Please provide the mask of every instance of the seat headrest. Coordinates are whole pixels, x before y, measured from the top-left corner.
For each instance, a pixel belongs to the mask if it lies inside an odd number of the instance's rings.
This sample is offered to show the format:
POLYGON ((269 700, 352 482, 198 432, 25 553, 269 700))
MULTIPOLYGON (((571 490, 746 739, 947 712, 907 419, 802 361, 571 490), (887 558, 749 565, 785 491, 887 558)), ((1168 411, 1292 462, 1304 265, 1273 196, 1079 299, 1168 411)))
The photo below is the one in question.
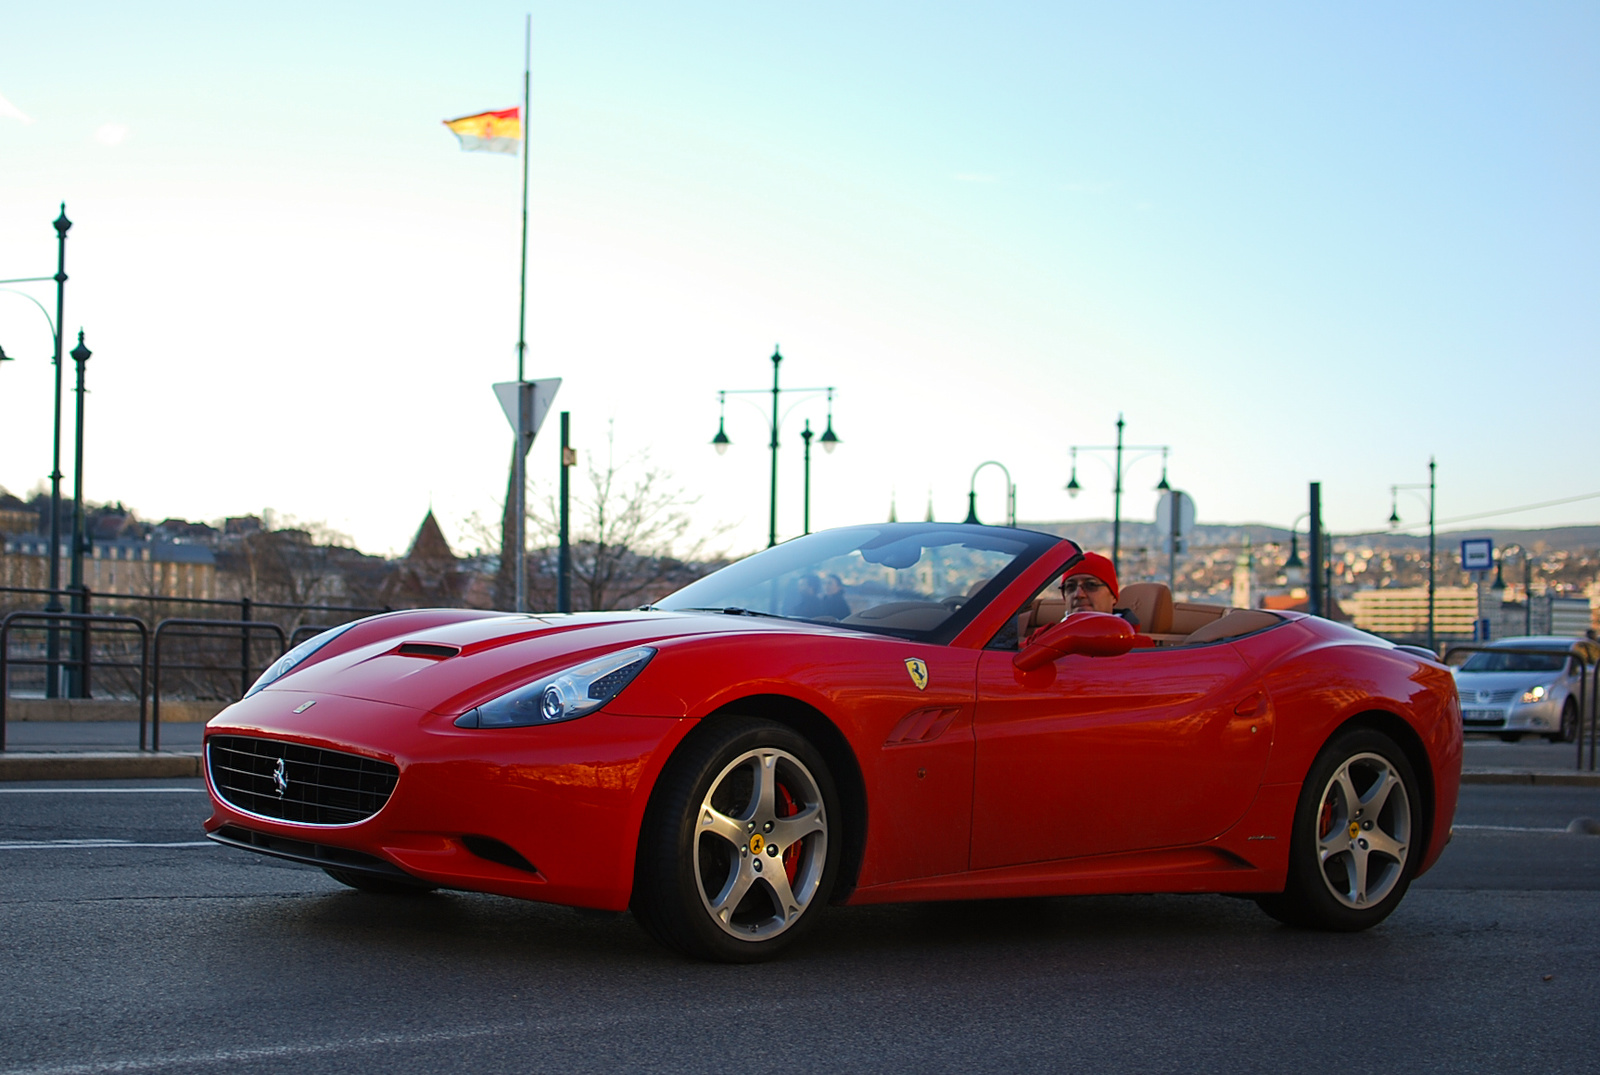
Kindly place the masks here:
POLYGON ((1118 604, 1132 612, 1138 621, 1140 631, 1147 634, 1163 634, 1171 631, 1173 619, 1173 601, 1170 589, 1163 583, 1130 583, 1121 588, 1118 604))

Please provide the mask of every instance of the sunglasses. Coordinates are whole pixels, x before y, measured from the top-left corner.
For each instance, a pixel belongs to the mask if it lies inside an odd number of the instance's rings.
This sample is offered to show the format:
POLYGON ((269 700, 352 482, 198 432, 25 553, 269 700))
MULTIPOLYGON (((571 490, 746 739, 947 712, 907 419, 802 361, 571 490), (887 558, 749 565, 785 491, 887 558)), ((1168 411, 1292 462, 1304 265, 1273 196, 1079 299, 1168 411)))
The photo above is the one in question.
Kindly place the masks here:
POLYGON ((1107 588, 1106 584, 1098 579, 1079 577, 1072 577, 1061 582, 1060 589, 1064 595, 1080 591, 1091 594, 1107 588))

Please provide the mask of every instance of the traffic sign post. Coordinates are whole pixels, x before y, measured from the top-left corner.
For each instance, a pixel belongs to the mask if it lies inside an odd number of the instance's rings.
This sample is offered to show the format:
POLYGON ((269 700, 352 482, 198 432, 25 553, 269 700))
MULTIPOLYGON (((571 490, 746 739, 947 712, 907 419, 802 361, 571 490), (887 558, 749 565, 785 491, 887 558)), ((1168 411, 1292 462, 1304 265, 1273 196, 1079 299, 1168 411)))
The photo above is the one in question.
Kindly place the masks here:
POLYGON ((493 389, 514 432, 515 446, 513 457, 513 491, 514 535, 513 568, 515 575, 515 612, 527 612, 525 484, 526 480, 526 456, 561 384, 561 377, 537 380, 494 383, 493 389))
POLYGON ((1183 547, 1195 524, 1195 507, 1193 499, 1187 494, 1178 490, 1170 490, 1163 495, 1158 504, 1156 521, 1158 530, 1163 536, 1169 559, 1169 588, 1176 592, 1176 555, 1183 547))

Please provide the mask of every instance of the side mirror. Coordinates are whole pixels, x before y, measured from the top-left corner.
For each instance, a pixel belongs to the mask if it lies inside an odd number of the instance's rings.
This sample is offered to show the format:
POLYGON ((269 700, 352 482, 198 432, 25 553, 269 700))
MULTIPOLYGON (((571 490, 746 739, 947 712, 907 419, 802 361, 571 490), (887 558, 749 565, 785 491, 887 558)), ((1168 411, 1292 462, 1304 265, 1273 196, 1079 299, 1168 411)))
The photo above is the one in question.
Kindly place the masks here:
POLYGON ((1072 614, 1059 623, 1047 627, 1035 633, 1013 659, 1015 666, 1022 671, 1031 671, 1070 654, 1098 657, 1120 656, 1130 651, 1138 639, 1133 625, 1113 614, 1086 611, 1072 614))

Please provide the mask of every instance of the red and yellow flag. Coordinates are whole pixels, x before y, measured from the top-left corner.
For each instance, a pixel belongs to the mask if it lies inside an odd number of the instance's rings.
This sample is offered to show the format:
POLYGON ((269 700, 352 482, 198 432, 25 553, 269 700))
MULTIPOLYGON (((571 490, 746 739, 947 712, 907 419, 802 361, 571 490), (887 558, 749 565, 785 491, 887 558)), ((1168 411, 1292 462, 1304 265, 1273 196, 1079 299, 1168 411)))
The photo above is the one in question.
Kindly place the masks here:
POLYGON ((458 137, 463 151, 482 151, 518 154, 521 137, 520 108, 514 107, 506 110, 485 112, 442 122, 458 137))

